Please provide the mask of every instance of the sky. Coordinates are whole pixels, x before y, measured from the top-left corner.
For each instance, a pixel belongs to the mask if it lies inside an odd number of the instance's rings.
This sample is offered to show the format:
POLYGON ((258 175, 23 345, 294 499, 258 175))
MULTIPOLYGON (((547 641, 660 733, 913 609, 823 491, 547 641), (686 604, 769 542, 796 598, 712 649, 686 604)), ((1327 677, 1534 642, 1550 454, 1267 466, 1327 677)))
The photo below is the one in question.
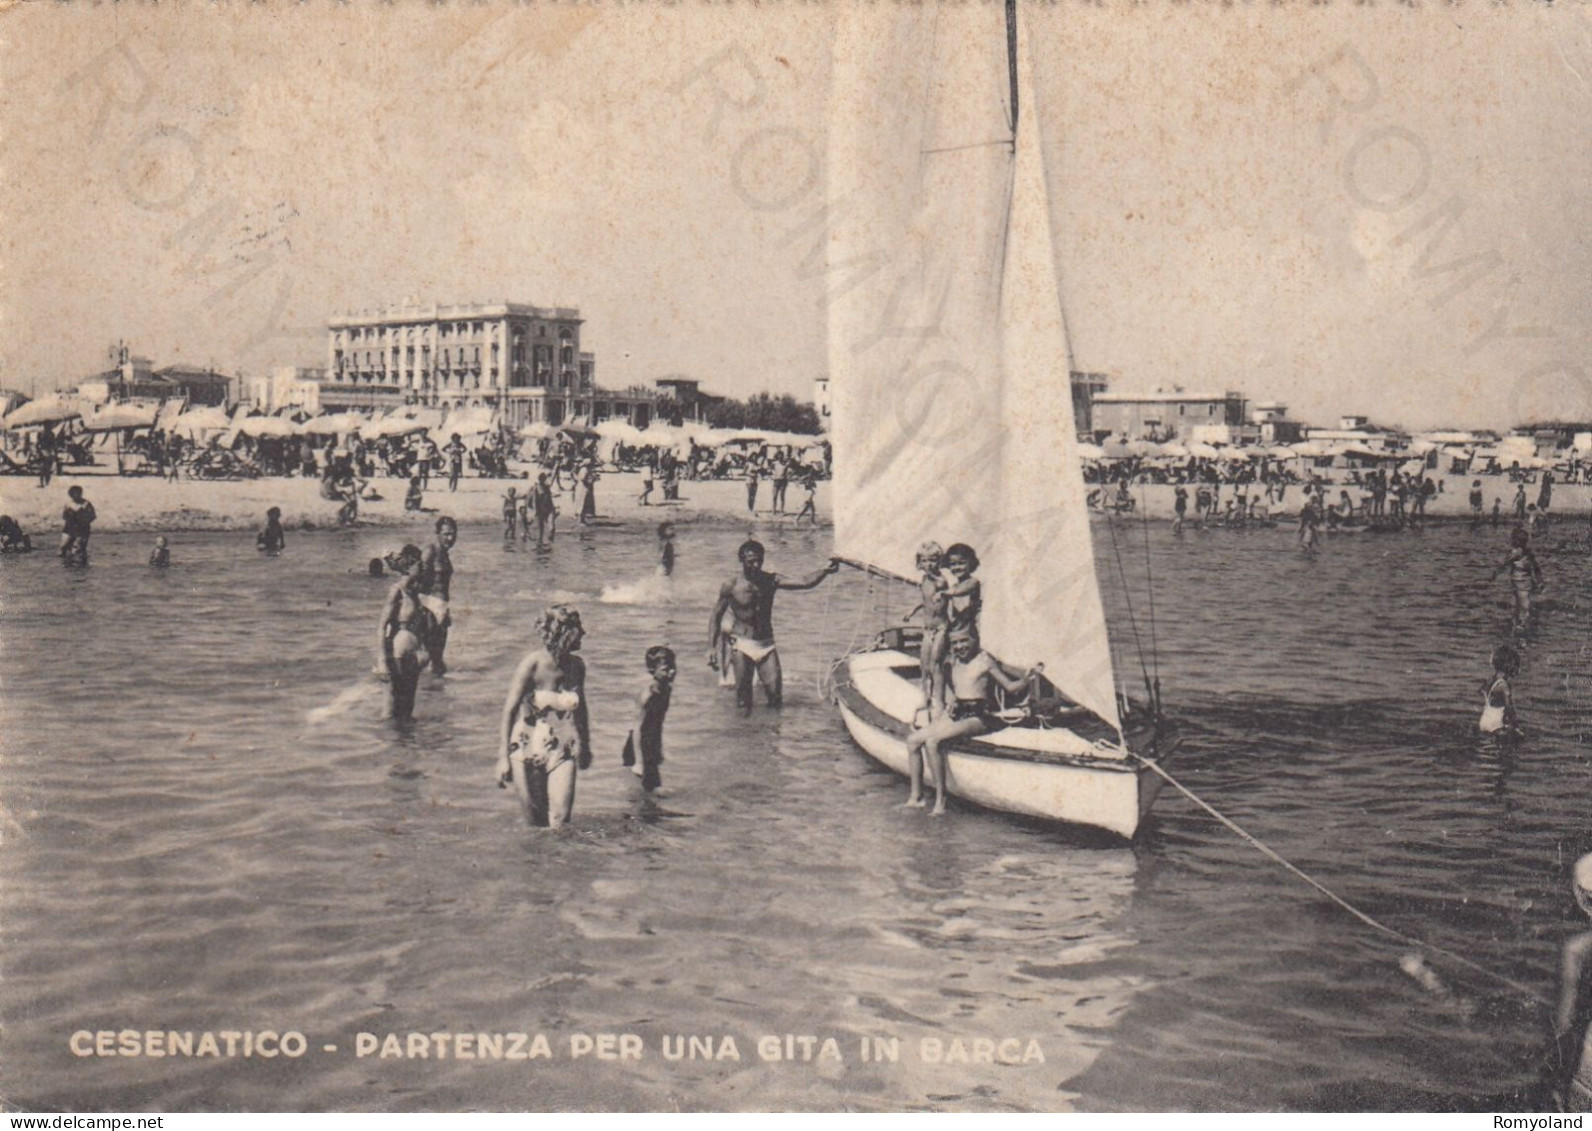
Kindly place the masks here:
MULTIPOLYGON (((834 8, 815 4, 499 4, 21 5, 0 19, 0 387, 45 392, 97 372, 117 340, 150 358, 255 373, 280 364, 323 364, 330 315, 407 301, 515 301, 580 307, 601 384, 618 387, 681 372, 733 396, 764 390, 806 397, 827 366, 824 274, 812 219, 822 198, 834 8)), ((1505 427, 1526 419, 1592 417, 1588 186, 1592 184, 1592 19, 1578 6, 1185 4, 1024 5, 1040 61, 1037 120, 1045 133, 1073 366, 1112 373, 1115 391, 1235 389, 1319 423, 1349 412, 1411 427, 1505 427)), ((917 107, 907 91, 894 103, 855 110, 910 121, 917 107)))

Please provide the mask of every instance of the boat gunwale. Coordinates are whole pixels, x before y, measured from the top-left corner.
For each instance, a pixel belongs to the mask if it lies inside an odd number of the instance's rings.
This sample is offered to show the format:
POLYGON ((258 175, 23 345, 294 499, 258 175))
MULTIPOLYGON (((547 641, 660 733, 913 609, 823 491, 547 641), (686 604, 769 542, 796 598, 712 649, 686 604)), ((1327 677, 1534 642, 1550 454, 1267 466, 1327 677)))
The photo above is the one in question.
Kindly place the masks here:
MULTIPOLYGON (((1139 755, 1128 749, 1119 757, 1041 751, 1001 745, 985 735, 981 741, 957 740, 944 745, 947 751, 961 756, 1000 761, 1029 763, 1135 775, 1150 772, 1139 755)), ((839 662, 832 692, 842 706, 870 725, 903 740, 911 733, 911 726, 880 708, 858 688, 851 676, 850 662, 858 653, 851 653, 839 662)))

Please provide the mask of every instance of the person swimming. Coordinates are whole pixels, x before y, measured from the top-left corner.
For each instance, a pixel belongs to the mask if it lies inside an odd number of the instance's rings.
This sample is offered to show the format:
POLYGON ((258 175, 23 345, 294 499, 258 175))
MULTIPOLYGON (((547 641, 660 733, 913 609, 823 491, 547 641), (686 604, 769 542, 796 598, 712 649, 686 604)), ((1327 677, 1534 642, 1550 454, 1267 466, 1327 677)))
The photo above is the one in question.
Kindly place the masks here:
POLYGON ((149 557, 149 566, 157 568, 167 568, 170 564, 170 552, 166 536, 157 536, 149 557))
POLYGON ((560 828, 571 820, 578 769, 588 769, 591 760, 588 710, 585 695, 586 667, 577 654, 584 634, 578 611, 560 603, 547 608, 538 626, 543 645, 526 656, 512 677, 502 716, 500 754, 496 765, 499 788, 514 786, 528 826, 560 828))
POLYGON ((257 536, 256 543, 257 549, 269 555, 280 554, 285 548, 285 532, 281 522, 281 509, 274 506, 268 509, 266 516, 266 524, 257 536))
POLYGON ((0 515, 0 553, 28 552, 33 549, 31 538, 10 515, 0 515))
POLYGON ((1501 645, 1493 650, 1491 660, 1494 674, 1483 689, 1484 705, 1478 725, 1479 731, 1484 734, 1515 731, 1517 726, 1512 696, 1511 680, 1518 674, 1520 663, 1518 653, 1510 645, 1501 645))
POLYGON ((658 573, 664 577, 672 576, 675 560, 674 531, 673 523, 668 522, 659 523, 657 534, 659 546, 659 558, 658 573))

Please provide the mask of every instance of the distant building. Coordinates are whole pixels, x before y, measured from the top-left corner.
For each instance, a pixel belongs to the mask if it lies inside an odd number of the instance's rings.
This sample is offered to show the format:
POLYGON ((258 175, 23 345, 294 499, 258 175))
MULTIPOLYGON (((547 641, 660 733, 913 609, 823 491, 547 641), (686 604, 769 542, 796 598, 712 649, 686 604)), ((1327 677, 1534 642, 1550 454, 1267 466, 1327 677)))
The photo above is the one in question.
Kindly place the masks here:
POLYGON ((832 406, 829 376, 820 376, 814 380, 814 407, 817 414, 821 431, 828 432, 830 428, 832 406))
POLYGON ((1233 392, 1223 394, 1191 393, 1175 388, 1142 395, 1126 394, 1105 394, 1092 397, 1092 433, 1105 433, 1124 440, 1191 441, 1196 428, 1218 425, 1241 429, 1246 425, 1246 401, 1242 394, 1233 392))
POLYGON ((709 411, 715 406, 725 401, 726 397, 706 393, 701 390, 699 380, 678 375, 672 375, 654 380, 660 396, 671 397, 680 409, 682 421, 705 422, 709 411))
POLYGON ((401 390, 379 385, 359 386, 331 380, 322 367, 278 366, 265 375, 243 379, 242 398, 261 411, 274 412, 287 408, 298 408, 312 415, 323 413, 360 412, 370 414, 402 405, 404 401, 401 390))
POLYGON ((153 369, 150 359, 134 355, 122 348, 120 364, 78 383, 76 393, 93 403, 181 400, 196 406, 225 405, 231 398, 232 378, 213 370, 177 364, 157 371, 153 369))
POLYGON ((1070 384, 1075 431, 1080 435, 1091 435, 1095 430, 1093 406, 1096 400, 1107 392, 1110 380, 1109 374, 1075 371, 1070 372, 1070 384))
POLYGON ((583 321, 577 309, 502 302, 464 305, 412 304, 334 317, 328 324, 327 378, 320 391, 323 401, 347 388, 395 390, 404 403, 443 406, 486 406, 501 410, 505 424, 588 422, 619 416, 639 427, 650 421, 655 395, 648 389, 604 390, 595 384, 595 357, 579 347, 583 321))
POLYGON ((1302 437, 1304 426, 1301 422, 1289 419, 1287 415, 1287 406, 1279 401, 1256 402, 1251 413, 1251 423, 1258 428, 1260 442, 1270 445, 1283 445, 1298 442, 1302 437))

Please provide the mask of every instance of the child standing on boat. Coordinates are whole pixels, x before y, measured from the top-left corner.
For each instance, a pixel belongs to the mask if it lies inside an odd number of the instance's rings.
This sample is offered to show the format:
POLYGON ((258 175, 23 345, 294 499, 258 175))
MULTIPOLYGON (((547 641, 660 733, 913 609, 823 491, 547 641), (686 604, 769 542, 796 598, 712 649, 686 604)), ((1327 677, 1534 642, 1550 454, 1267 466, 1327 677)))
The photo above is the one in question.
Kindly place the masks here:
POLYGON ((980 563, 976 553, 968 544, 956 543, 944 552, 946 565, 955 580, 946 590, 949 629, 967 628, 977 635, 982 603, 981 582, 973 575, 980 563))
POLYGON ((1510 682, 1519 672, 1519 657, 1515 649, 1506 644, 1494 649, 1491 658, 1493 676, 1484 689, 1484 708, 1478 724, 1479 731, 1484 734, 1515 731, 1517 727, 1510 682))
POLYGON ((920 603, 903 618, 908 622, 921 611, 923 628, 920 646, 920 686, 923 696, 923 706, 932 715, 934 706, 940 699, 943 686, 943 668, 947 643, 946 634, 949 627, 947 593, 949 585, 942 573, 944 552, 938 544, 931 541, 923 544, 917 551, 916 564, 921 576, 919 581, 920 603))
POLYGON ((994 682, 1013 695, 1031 689, 1040 669, 1032 668, 1021 678, 1011 678, 997 660, 981 649, 976 629, 952 626, 949 635, 952 657, 947 683, 952 697, 946 709, 925 726, 914 729, 907 742, 910 788, 907 807, 924 808, 923 783, 926 762, 935 787, 934 815, 943 815, 948 784, 948 756, 943 744, 987 733, 1000 725, 990 699, 990 685, 994 682))

